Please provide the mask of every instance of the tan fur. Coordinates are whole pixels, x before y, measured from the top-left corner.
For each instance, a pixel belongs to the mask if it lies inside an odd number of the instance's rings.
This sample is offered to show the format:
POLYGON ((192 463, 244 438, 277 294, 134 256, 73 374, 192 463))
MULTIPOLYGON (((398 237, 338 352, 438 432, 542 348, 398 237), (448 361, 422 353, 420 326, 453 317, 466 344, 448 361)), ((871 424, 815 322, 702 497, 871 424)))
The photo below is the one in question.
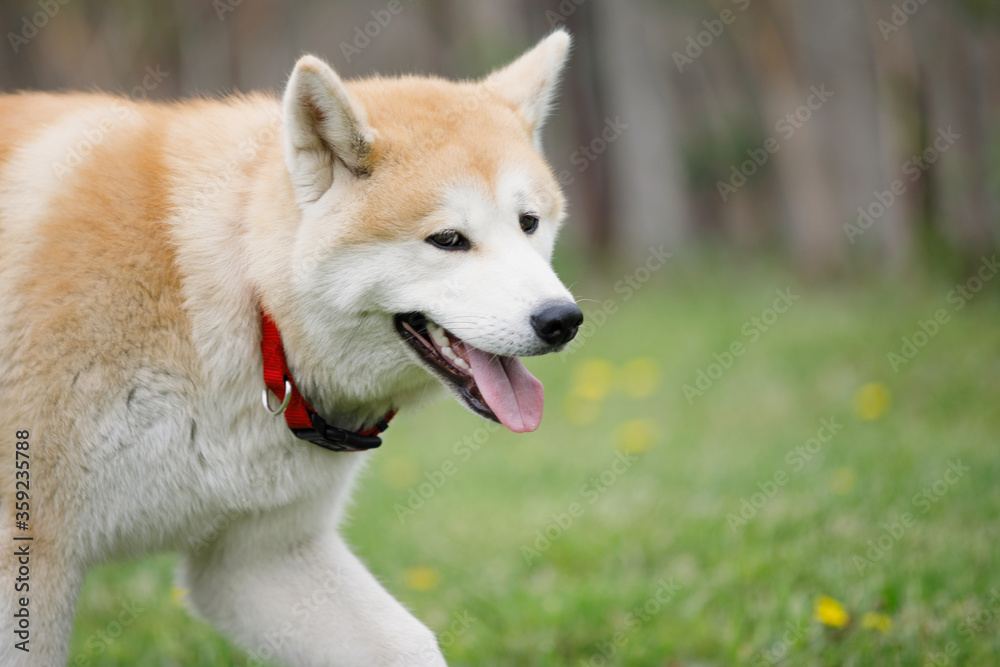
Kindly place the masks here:
POLYGON ((375 78, 358 82, 348 87, 369 110, 369 120, 377 130, 374 178, 393 190, 391 196, 373 197, 364 217, 367 224, 356 229, 356 235, 349 239, 363 242, 373 238, 390 238, 404 235, 419 239, 433 231, 434 220, 415 228, 408 221, 420 219, 437 203, 428 199, 436 190, 434 185, 454 178, 456 174, 467 174, 491 191, 496 187, 496 167, 514 161, 531 166, 537 174, 550 181, 552 217, 560 218, 563 203, 549 168, 529 146, 530 128, 511 106, 502 101, 483 83, 455 83, 437 79, 407 78, 390 80, 375 78), (396 168, 398 164, 406 171, 404 179, 396 168), (398 203, 407 203, 408 209, 398 210, 398 203), (423 165, 425 169, 413 171, 413 164, 423 165), (406 196, 395 196, 401 186, 406 196), (461 143, 454 143, 451 137, 461 137, 461 143), (468 151, 469 142, 476 147, 474 151, 468 151))
MULTIPOLYGON (((302 241, 299 227, 302 214, 284 159, 281 101, 262 95, 166 104, 136 103, 105 95, 23 94, 0 96, 0 403, 0 540, 4 545, 0 571, 6 583, 16 567, 10 552, 14 498, 14 431, 30 430, 31 498, 33 646, 64 641, 67 617, 87 566, 104 558, 184 545, 191 525, 222 512, 249 512, 218 473, 234 467, 251 480, 276 460, 274 451, 256 443, 286 442, 290 436, 279 420, 266 421, 260 409, 259 308, 270 310, 281 327, 294 369, 306 390, 323 387, 335 369, 326 368, 309 347, 295 286, 298 273, 331 249, 424 238, 441 227, 432 212, 440 209, 443 183, 461 183, 493 199, 501 172, 512 166, 530 176, 548 219, 560 221, 565 204, 549 167, 532 146, 540 119, 527 117, 489 81, 459 83, 408 76, 400 79, 375 78, 348 83, 347 90, 364 108, 375 137, 362 153, 344 203, 357 224, 315 227, 315 236, 302 241), (170 448, 207 474, 179 483, 155 469, 147 470, 149 488, 113 489, 141 503, 166 498, 178 501, 106 519, 114 529, 92 531, 93 513, 116 514, 108 489, 145 465, 168 465, 174 454, 170 448), (225 431, 197 432, 218 415, 220 396, 227 396, 225 431), (215 436, 232 438, 236 451, 207 446, 215 436)), ((416 368, 383 393, 338 396, 336 415, 348 429, 372 422, 408 393, 421 394, 429 380, 425 371, 416 368)), ((254 483, 254 510, 291 507, 297 501, 276 482, 270 487, 254 483)), ((318 474, 319 454, 292 443, 288 475, 318 474)), ((346 493, 356 461, 342 471, 337 498, 346 493)), ((334 409, 316 389, 317 408, 334 409)), ((8 620, 1 627, 9 643, 8 620)))

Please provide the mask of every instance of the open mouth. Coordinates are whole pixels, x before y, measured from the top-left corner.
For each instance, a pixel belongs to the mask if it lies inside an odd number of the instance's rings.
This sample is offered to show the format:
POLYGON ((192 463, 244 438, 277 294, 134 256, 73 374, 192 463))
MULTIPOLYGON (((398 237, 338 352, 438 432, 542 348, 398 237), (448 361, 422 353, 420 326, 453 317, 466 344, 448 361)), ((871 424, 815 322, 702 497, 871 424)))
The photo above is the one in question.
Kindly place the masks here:
POLYGON ((413 348, 426 365, 454 389, 471 410, 483 417, 501 423, 513 432, 522 433, 536 430, 541 420, 545 395, 542 385, 524 366, 518 358, 493 355, 473 347, 419 313, 408 313, 395 316, 395 325, 403 340, 413 348))

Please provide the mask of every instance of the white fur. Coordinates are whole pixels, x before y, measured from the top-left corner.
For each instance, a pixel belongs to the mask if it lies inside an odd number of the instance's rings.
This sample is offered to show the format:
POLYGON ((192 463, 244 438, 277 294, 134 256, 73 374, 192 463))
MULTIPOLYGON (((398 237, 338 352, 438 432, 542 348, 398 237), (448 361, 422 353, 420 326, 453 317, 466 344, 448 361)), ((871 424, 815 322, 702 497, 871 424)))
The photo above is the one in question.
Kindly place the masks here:
POLYGON ((366 125, 364 109, 354 101, 336 73, 322 61, 312 56, 305 56, 299 60, 287 86, 283 102, 285 117, 285 149, 286 161, 300 204, 312 203, 328 191, 332 181, 334 160, 341 160, 350 170, 358 169, 374 138, 374 131, 366 125))
MULTIPOLYGON (((419 239, 337 247, 337 231, 352 223, 353 206, 364 186, 363 160, 374 133, 362 108, 328 66, 309 56, 299 61, 284 97, 282 121, 263 109, 255 112, 259 143, 216 120, 218 157, 208 157, 172 189, 172 216, 165 222, 175 243, 198 372, 184 375, 167 359, 153 359, 132 373, 128 386, 108 387, 98 368, 78 376, 91 400, 74 426, 90 466, 66 515, 69 524, 63 568, 34 573, 57 581, 60 607, 41 611, 40 632, 29 656, 11 648, 9 594, 0 605, 4 618, 0 665, 64 665, 75 596, 86 567, 113 557, 136 556, 167 549, 182 552, 181 586, 189 588, 195 611, 254 652, 268 644, 276 659, 289 665, 445 665, 433 634, 393 599, 347 548, 336 531, 353 482, 369 454, 332 454, 292 436, 282 419, 268 416, 260 406, 259 297, 272 301, 299 342, 288 349, 290 366, 301 389, 330 422, 353 429, 372 423, 390 409, 412 406, 438 384, 391 328, 391 313, 421 311, 474 346, 499 355, 529 355, 549 352, 531 328, 530 315, 545 302, 572 299, 549 265, 562 210, 516 159, 502 166, 494 191, 471 179, 441 184, 438 209, 429 214, 443 228, 460 229, 474 245, 469 252, 446 252, 419 239), (249 172, 231 161, 236 144, 248 162, 274 138, 283 142, 283 155, 301 215, 296 226, 267 228, 266 237, 247 244, 238 211, 258 205, 249 172), (542 218, 537 233, 525 235, 517 219, 527 211, 542 218)), ((31 246, 31 226, 42 220, 58 185, 45 170, 92 120, 83 112, 22 147, 0 179, 3 242, 31 246)), ((523 112, 536 140, 568 47, 568 35, 557 33, 490 82, 523 112)), ((171 161, 181 165, 193 137, 181 123, 166 137, 171 161)), ((0 287, 18 285, 19 273, 0 274, 0 287)), ((15 309, 19 304, 0 289, 0 305, 15 309)), ((0 363, 0 380, 7 382, 13 370, 0 363)), ((7 521, 0 535, 10 545, 7 521)))

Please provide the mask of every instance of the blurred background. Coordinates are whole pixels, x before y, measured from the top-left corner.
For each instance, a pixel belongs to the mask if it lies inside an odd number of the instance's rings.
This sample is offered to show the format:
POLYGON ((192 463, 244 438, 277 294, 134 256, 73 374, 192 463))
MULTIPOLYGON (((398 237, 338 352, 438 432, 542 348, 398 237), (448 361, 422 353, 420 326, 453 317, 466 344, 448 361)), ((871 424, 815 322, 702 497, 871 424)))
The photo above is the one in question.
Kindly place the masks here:
POLYGON ((934 261, 972 261, 996 247, 999 167, 996 112, 1000 95, 1000 6, 990 0, 841 2, 588 0, 494 3, 483 0, 400 0, 398 13, 389 12, 387 2, 260 2, 233 0, 150 2, 4 2, 0 14, 10 47, 0 50, 0 85, 4 88, 99 89, 129 93, 153 65, 170 74, 147 96, 158 99, 235 90, 281 89, 295 58, 305 51, 322 55, 344 76, 409 72, 479 78, 557 26, 567 26, 576 37, 576 50, 562 100, 547 141, 552 163, 570 185, 575 217, 568 234, 573 247, 598 256, 614 250, 643 255, 648 244, 666 243, 678 251, 699 244, 786 258, 802 271, 823 276, 871 267, 887 272, 934 261), (853 223, 899 178, 908 187, 860 236, 848 236, 842 225, 853 223), (932 146, 939 132, 950 127, 958 138, 933 169, 904 173, 905 166, 932 146), (768 138, 777 142, 777 152, 765 149, 768 138), (814 88, 825 93, 809 102, 814 88))
MULTIPOLYGON (((1000 465, 995 454, 1000 433, 1000 302, 995 278, 1000 194, 1000 4, 989 0, 612 0, 339 2, 7 0, 1 4, 0 89, 97 89, 159 100, 258 89, 280 90, 298 54, 322 55, 345 77, 406 72, 476 78, 509 61, 556 27, 566 26, 577 40, 558 108, 546 129, 546 153, 570 200, 571 212, 555 263, 582 301, 589 323, 567 353, 531 364, 548 389, 546 420, 538 434, 520 437, 494 432, 447 401, 419 415, 400 415, 362 485, 348 535, 388 588, 438 631, 451 662, 466 665, 995 664, 1000 634, 1000 465), (573 502, 586 511, 564 526, 573 502), (447 462, 458 468, 437 485, 447 462)), ((112 565, 93 572, 83 593, 70 665, 253 664, 269 652, 237 650, 183 611, 184 592, 171 588, 172 556, 112 565), (128 599, 140 599, 148 611, 116 638, 103 633, 128 599)))

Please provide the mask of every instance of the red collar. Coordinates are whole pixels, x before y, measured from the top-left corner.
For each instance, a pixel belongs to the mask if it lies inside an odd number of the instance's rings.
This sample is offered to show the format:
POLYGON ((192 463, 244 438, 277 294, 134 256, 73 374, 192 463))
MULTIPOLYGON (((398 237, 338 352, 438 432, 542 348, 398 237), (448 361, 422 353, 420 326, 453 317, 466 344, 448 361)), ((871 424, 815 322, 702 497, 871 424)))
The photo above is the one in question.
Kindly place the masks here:
POLYGON ((396 413, 394 409, 372 428, 358 433, 331 426, 315 411, 302 395, 295 384, 287 365, 287 361, 279 330, 271 317, 261 310, 262 330, 261 350, 263 358, 263 376, 266 387, 263 394, 263 401, 266 409, 276 416, 283 413, 289 429, 299 438, 333 451, 346 452, 364 451, 379 447, 382 440, 377 436, 388 428, 388 423, 396 413), (282 401, 282 407, 276 411, 271 409, 268 399, 268 389, 282 401))

